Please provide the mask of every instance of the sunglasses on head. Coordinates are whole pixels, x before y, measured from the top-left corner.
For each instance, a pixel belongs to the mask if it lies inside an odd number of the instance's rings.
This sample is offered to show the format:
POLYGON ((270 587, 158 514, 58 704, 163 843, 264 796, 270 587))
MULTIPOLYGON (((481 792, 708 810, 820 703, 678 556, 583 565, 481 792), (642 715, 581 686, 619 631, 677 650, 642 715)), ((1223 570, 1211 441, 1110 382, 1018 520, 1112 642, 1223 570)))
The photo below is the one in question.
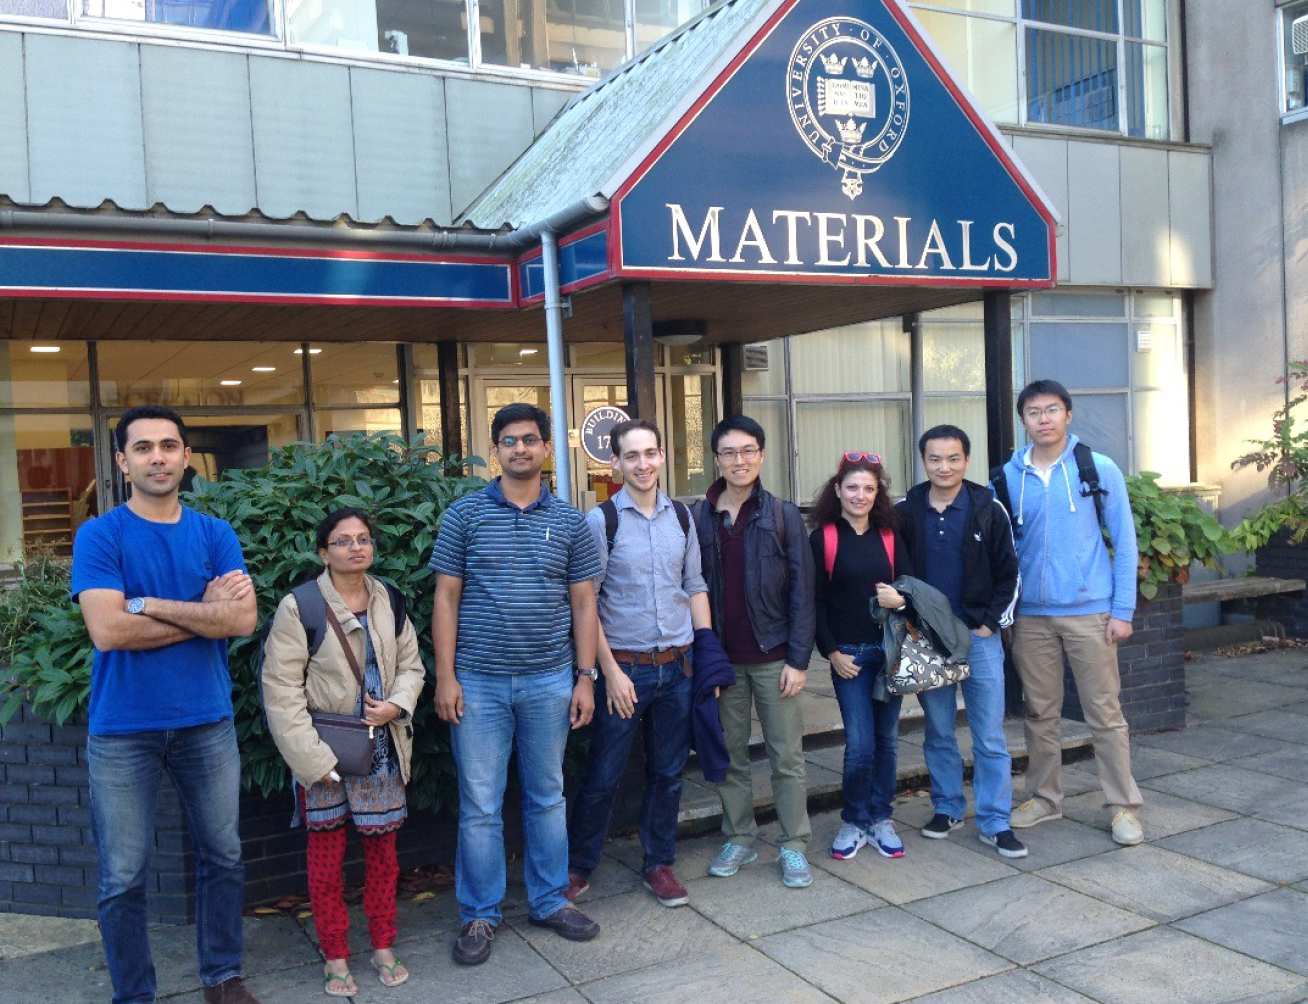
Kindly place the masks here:
POLYGON ((849 464, 856 464, 862 462, 867 462, 876 465, 882 465, 882 459, 880 455, 876 453, 867 451, 847 451, 843 453, 841 461, 842 465, 849 464))

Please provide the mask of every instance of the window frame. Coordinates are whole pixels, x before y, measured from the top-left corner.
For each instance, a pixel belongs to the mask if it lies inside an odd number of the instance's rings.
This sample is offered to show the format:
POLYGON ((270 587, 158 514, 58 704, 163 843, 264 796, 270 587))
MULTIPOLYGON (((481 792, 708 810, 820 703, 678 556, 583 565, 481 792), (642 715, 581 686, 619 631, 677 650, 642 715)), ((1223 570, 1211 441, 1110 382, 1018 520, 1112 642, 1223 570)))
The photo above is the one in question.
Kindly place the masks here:
POLYGON ((1301 108, 1287 109, 1288 96, 1286 86, 1286 77, 1288 70, 1286 62, 1286 31, 1287 23, 1292 20, 1290 11, 1299 10, 1303 16, 1308 16, 1308 3, 1303 0, 1292 0, 1275 8, 1276 24, 1276 46, 1278 89, 1278 112, 1282 126, 1308 119, 1308 93, 1305 93, 1305 103, 1301 108))

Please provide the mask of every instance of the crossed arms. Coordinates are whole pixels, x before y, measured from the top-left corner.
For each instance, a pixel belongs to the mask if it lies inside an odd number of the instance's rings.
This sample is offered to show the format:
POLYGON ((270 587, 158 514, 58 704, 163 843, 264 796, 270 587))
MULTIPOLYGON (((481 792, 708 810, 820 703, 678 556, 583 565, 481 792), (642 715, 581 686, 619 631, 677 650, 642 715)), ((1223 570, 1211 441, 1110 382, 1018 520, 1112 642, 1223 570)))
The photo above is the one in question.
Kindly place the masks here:
POLYGON ((121 591, 112 589, 86 589, 78 595, 81 612, 95 647, 101 651, 156 649, 195 637, 218 639, 250 635, 257 625, 256 600, 252 582, 246 573, 235 569, 209 582, 200 601, 188 602, 146 597, 144 614, 131 614, 126 611, 126 598, 121 591))

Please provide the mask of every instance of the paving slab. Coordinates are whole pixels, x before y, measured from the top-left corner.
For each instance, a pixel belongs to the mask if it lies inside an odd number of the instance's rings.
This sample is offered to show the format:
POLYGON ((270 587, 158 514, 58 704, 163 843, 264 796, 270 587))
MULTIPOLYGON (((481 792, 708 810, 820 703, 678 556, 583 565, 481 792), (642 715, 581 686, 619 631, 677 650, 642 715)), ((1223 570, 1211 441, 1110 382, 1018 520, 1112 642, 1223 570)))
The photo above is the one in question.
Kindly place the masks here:
POLYGON ((1181 921, 1176 926, 1189 933, 1308 977, 1308 894, 1294 889, 1279 889, 1264 895, 1258 896, 1181 921))
POLYGON ((814 820, 813 852, 809 860, 815 867, 897 905, 1017 874, 1017 870, 1003 862, 990 850, 977 842, 975 851, 960 841, 922 838, 916 829, 900 828, 899 833, 905 847, 905 857, 891 860, 881 857, 872 846, 864 849, 852 860, 836 860, 815 849, 828 847, 839 823, 838 816, 814 820))
POLYGON ((848 919, 828 922, 767 937, 754 944, 787 969, 846 1004, 877 1004, 900 1001, 998 973, 1011 967, 1005 960, 892 906, 848 919))
MULTIPOLYGON (((1032 871, 1114 850, 1117 846, 1107 831, 1066 818, 1016 832, 1018 837, 1028 848, 1028 857, 1016 859, 1003 859, 1004 863, 1024 872, 1032 871)), ((960 837, 976 841, 976 829, 970 824, 949 839, 960 837)), ((978 841, 977 846, 985 849, 978 841)))
POLYGON ((1157 847, 1142 845, 1052 867, 1039 873, 1042 877, 1118 907, 1164 923, 1220 906, 1271 889, 1268 883, 1157 847))
MULTIPOLYGON (((102 1004, 112 998, 112 987, 100 944, 77 945, 53 951, 31 954, 4 962, 0 984, 0 1004, 32 1004, 34 987, 40 987, 39 999, 60 1004, 102 1004)), ((191 983, 174 983, 174 989, 179 992, 200 986, 193 957, 191 983)))
POLYGON ((1308 879, 1308 832, 1253 818, 1238 818, 1226 822, 1176 835, 1159 841, 1158 846, 1273 883, 1290 883, 1308 879))
MULTIPOLYGON (((929 790, 924 788, 906 792, 895 799, 892 808, 892 817, 897 827, 904 827, 910 829, 919 829, 929 821, 935 813, 929 790)), ((975 814, 975 803, 973 787, 969 784, 964 787, 965 801, 964 819, 972 819, 975 814)))
POLYGON ((911 913, 1022 966, 1151 927, 1155 922, 1032 875, 1017 876, 919 901, 904 907, 911 913))
POLYGON ((659 965, 585 984, 582 989, 591 1004, 685 1004, 739 1004, 743 1001, 764 1001, 779 1004, 826 1004, 832 999, 750 946, 735 944, 708 951, 679 961, 676 966, 659 965))
POLYGON ((1016 970, 975 981, 916 999, 913 1004, 1092 1004, 1091 999, 1027 970, 1016 970))
MULTIPOLYGON (((707 867, 721 848, 725 838, 721 834, 715 833, 703 836, 677 840, 674 869, 683 883, 707 876, 707 867)), ((608 842, 605 853, 636 874, 643 864, 643 851, 637 838, 632 837, 608 842)), ((739 874, 754 870, 766 871, 768 875, 776 875, 777 849, 761 839, 755 842, 760 861, 744 867, 739 874)), ((591 902, 591 894, 587 893, 584 902, 591 902)), ((640 887, 641 882, 638 877, 634 886, 640 887)))
MULTIPOLYGON (((1308 778, 1308 745, 1299 745, 1295 744, 1275 751, 1232 760, 1231 765, 1245 769, 1263 772, 1296 781, 1303 781, 1308 778)), ((1308 729, 1308 720, 1305 720, 1305 728, 1308 729)))
MULTIPOLYGON (((325 999, 322 988, 324 981, 321 962, 249 977, 245 981, 248 988, 264 1004, 300 1004, 308 1000, 325 999)), ((169 1004, 203 1004, 203 991, 198 988, 185 993, 165 997, 159 996, 169 1004)), ((363 973, 355 972, 356 980, 364 990, 363 973)), ((351 999, 355 1001, 365 1001, 371 998, 361 995, 351 999)), ((400 1001, 404 998, 396 997, 392 1000, 400 1001)), ((407 1000, 416 1000, 410 995, 407 1000)))
POLYGON ((17 958, 21 956, 99 942, 99 929, 96 921, 88 919, 74 919, 28 915, 9 914, 4 916, 0 929, 0 961, 17 958))
POLYGON ((1187 686, 1190 712, 1206 720, 1229 719, 1271 709, 1275 709, 1302 699, 1303 693, 1299 688, 1282 686, 1250 680, 1243 680, 1236 684, 1224 681, 1204 686, 1187 686))
POLYGON ((1303 701, 1283 707, 1281 710, 1301 715, 1308 715, 1308 701, 1303 701))
POLYGON ((1133 777, 1138 781, 1204 766, 1210 761, 1194 756, 1182 754, 1151 746, 1133 743, 1131 750, 1131 764, 1133 777))
POLYGON ((1279 688, 1294 696, 1275 705, 1272 709, 1225 720, 1222 727, 1235 731, 1250 733, 1291 743, 1308 743, 1308 723, 1303 722, 1304 716, 1282 710, 1283 706, 1296 700, 1302 696, 1301 692, 1279 688))
POLYGON ((748 940, 805 925, 864 912, 886 904, 884 900, 827 872, 815 868, 813 885, 805 889, 791 889, 783 886, 776 871, 746 868, 730 879, 706 877, 687 884, 692 908, 738 938, 748 940))
POLYGON ((1301 785, 1273 775, 1249 770, 1226 763, 1148 780, 1144 787, 1243 814, 1251 814, 1264 805, 1291 797, 1295 792, 1303 790, 1301 785))
POLYGON ((509 921, 541 956, 574 984, 630 972, 657 964, 668 963, 734 943, 730 935, 691 909, 664 907, 643 891, 608 898, 592 904, 583 904, 586 913, 602 926, 599 940, 581 943, 568 941, 549 930, 528 925, 522 918, 509 921))
POLYGON ((1144 746, 1217 762, 1227 761, 1286 748, 1288 744, 1251 733, 1232 730, 1218 725, 1201 724, 1183 731, 1155 733, 1131 737, 1133 746, 1144 746))
MULTIPOLYGON (((1146 789, 1142 792, 1144 804, 1139 814, 1146 840, 1151 841, 1234 818, 1235 814, 1230 811, 1162 792, 1146 789)), ((1103 805, 1103 793, 1096 791, 1064 800, 1064 816, 1108 833, 1111 829, 1111 811, 1103 805)))
POLYGON ((1235 1001, 1284 1004, 1302 999, 1303 982, 1298 976, 1174 929, 1156 928, 1038 964, 1036 972, 1106 1004, 1157 1004, 1164 999, 1170 1004, 1212 1004, 1235 1001))
MULTIPOLYGON (((396 945, 402 945, 417 939, 429 938, 436 934, 452 932, 459 927, 458 903, 452 890, 446 890, 424 901, 414 902, 412 898, 401 897, 397 902, 396 945)), ((349 943, 353 955, 370 954, 371 950, 368 935, 367 918, 360 903, 349 907, 349 943)), ((319 944, 315 921, 307 904, 296 916, 310 942, 315 946, 319 944)))

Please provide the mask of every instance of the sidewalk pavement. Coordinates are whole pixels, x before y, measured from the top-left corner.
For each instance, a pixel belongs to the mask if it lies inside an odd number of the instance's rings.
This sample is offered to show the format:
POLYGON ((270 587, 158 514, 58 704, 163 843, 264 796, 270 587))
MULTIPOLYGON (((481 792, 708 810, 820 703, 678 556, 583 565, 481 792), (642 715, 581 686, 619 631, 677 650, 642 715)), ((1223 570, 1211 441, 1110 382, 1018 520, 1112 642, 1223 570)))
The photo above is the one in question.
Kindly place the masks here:
MULTIPOLYGON (((1065 767, 1065 819, 1022 832, 1031 856, 1007 862, 979 843, 972 822, 947 840, 924 840, 915 830, 932 814, 928 798, 912 792, 895 803, 907 856, 892 862, 865 848, 853 861, 834 861, 825 851, 840 821, 834 811, 815 816, 811 858, 817 880, 809 890, 787 890, 778 883, 775 845, 760 845, 760 861, 727 880, 705 877, 719 839, 709 835, 680 842, 678 868, 690 891, 690 908, 662 909, 640 885, 640 850, 634 839, 612 841, 582 905, 605 928, 597 941, 578 945, 526 924, 521 886, 513 886, 490 963, 467 970, 449 958, 457 915, 452 893, 401 905, 398 953, 415 975, 404 988, 380 988, 367 964, 366 929, 356 908, 352 930, 359 1001, 578 1004, 760 1002, 1074 1002, 1294 1002, 1308 1000, 1308 651, 1287 650, 1235 659, 1206 658, 1188 666, 1192 724, 1185 732, 1140 736, 1133 743, 1133 765, 1145 796, 1146 845, 1121 849, 1111 842, 1091 761, 1065 767)), ((0 916, 0 1002, 108 1001, 108 983, 93 923, 0 916)), ((322 1000, 320 969, 312 923, 278 917, 247 920, 247 979, 266 1004, 322 1000)), ((193 927, 159 927, 151 931, 162 998, 197 1003, 193 927)), ((764 839, 776 840, 775 824, 763 828, 764 839)))

